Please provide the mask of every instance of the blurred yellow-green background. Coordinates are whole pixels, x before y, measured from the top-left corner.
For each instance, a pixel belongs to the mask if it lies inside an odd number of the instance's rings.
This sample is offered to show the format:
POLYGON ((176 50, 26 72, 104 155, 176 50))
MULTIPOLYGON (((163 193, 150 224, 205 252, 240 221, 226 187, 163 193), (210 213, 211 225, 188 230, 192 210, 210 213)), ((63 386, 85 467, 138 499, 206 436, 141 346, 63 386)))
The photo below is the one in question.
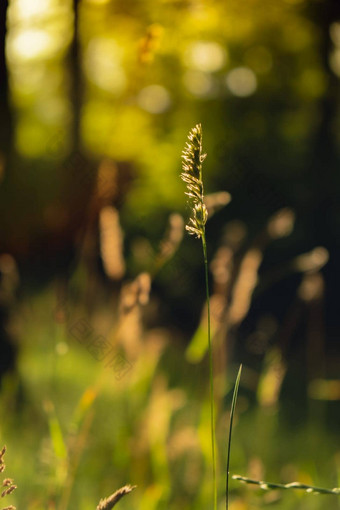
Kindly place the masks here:
MULTIPOLYGON (((0 8, 0 392, 1 404, 0 443, 7 445, 5 476, 13 477, 19 488, 3 500, 19 509, 94 509, 100 500, 127 482, 139 486, 118 504, 123 510, 212 509, 212 494, 206 306, 201 242, 184 233, 189 212, 181 179, 181 155, 189 130, 200 122, 203 130, 204 180, 209 217, 207 234, 214 356, 219 510, 225 507, 224 491, 228 425, 233 384, 241 361, 243 369, 232 443, 231 472, 279 483, 299 482, 332 488, 340 486, 339 413, 340 385, 339 327, 340 193, 340 9, 339 0, 8 0, 2 0, 0 8)), ((264 492, 231 480, 230 510, 265 508, 315 510, 339 508, 339 498, 291 491, 264 492)))

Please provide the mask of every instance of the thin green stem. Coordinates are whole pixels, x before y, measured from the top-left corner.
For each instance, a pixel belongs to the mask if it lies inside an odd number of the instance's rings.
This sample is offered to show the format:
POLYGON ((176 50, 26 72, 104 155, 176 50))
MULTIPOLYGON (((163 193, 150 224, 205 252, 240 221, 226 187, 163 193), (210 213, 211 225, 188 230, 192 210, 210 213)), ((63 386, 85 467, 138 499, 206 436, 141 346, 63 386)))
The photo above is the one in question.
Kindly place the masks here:
POLYGON ((210 410, 211 434, 212 456, 213 483, 214 489, 214 510, 217 510, 217 488, 216 465, 216 449, 215 426, 215 416, 214 393, 214 382, 213 359, 211 332, 210 303, 209 287, 208 266, 207 250, 205 234, 205 230, 204 229, 201 236, 202 242, 205 272, 205 284, 206 290, 207 310, 208 332, 209 369, 210 391, 210 410))
POLYGON ((232 433, 233 421, 236 404, 237 398, 240 379, 241 378, 242 364, 241 364, 239 369, 234 388, 232 402, 231 406, 230 421, 229 429, 228 446, 227 455, 226 478, 226 510, 228 510, 229 502, 229 475, 230 457, 231 443, 232 433))

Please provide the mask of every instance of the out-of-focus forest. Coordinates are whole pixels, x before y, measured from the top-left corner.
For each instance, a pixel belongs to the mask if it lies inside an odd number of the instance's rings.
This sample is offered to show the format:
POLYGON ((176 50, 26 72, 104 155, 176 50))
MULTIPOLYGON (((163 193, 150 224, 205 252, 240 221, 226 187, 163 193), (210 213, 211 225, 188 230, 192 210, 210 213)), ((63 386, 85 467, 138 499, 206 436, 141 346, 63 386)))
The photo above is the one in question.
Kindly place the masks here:
MULTIPOLYGON (((231 472, 279 483, 299 482, 332 488, 340 486, 339 411, 340 389, 339 371, 340 151, 340 2, 336 0, 72 0, 1 0, 0 9, 0 396, 1 400, 0 447, 6 443, 6 475, 14 478, 18 488, 4 500, 20 509, 89 509, 126 482, 139 486, 118 504, 123 510, 204 509, 212 506, 207 325, 202 250, 199 241, 184 232, 189 213, 181 179, 181 154, 190 128, 203 124, 204 182, 208 212, 207 235, 214 357, 219 509, 224 507, 225 463, 232 388, 240 362, 243 368, 233 434, 231 472)), ((230 510, 270 507, 287 510, 335 510, 340 500, 333 496, 257 490, 231 481, 230 510)))

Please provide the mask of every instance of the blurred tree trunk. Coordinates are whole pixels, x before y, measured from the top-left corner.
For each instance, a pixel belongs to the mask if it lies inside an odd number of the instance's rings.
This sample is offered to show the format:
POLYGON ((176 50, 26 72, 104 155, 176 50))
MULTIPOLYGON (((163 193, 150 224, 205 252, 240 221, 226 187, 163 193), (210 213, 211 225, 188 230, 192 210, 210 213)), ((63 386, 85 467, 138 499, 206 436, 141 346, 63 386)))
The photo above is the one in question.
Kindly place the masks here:
MULTIPOLYGON (((1 121, 0 126, 0 158, 1 156, 0 165, 2 165, 7 159, 10 151, 11 139, 11 118, 8 97, 8 77, 5 52, 6 30, 6 21, 8 4, 8 0, 2 0, 0 3, 0 67, 0 117, 1 121)), ((0 180, 1 178, 1 171, 0 173, 0 180)))
POLYGON ((70 62, 72 83, 71 98, 73 106, 74 117, 73 118, 73 145, 74 151, 80 151, 80 119, 82 96, 81 64, 80 57, 79 30, 79 0, 73 0, 74 24, 74 32, 73 39, 70 50, 70 62))
POLYGON ((89 220, 89 204, 91 200, 95 175, 95 170, 92 163, 84 152, 82 144, 81 129, 81 115, 83 103, 83 77, 81 61, 81 45, 79 37, 79 12, 81 4, 80 0, 73 0, 73 38, 69 49, 68 58, 68 67, 71 86, 69 94, 73 113, 71 133, 71 147, 70 152, 64 165, 65 185, 63 197, 66 202, 71 220, 69 224, 72 234, 75 251, 69 252, 63 263, 62 272, 66 272, 66 280, 69 276, 69 271, 73 269, 72 264, 82 256, 83 247, 89 220))
POLYGON ((68 174, 66 177, 66 188, 65 192, 72 212, 71 216, 77 228, 84 223, 84 211, 85 205, 88 201, 92 183, 91 172, 88 162, 83 153, 81 139, 81 114, 83 95, 81 60, 79 36, 79 12, 80 0, 73 0, 74 21, 73 38, 69 52, 69 69, 71 86, 70 93, 70 97, 73 113, 71 136, 72 141, 71 146, 71 152, 68 157, 65 167, 68 174))
MULTIPOLYGON (((6 61, 5 47, 7 27, 6 25, 8 4, 7 0, 0 1, 0 94, 0 187, 3 177, 3 173, 6 167, 11 145, 11 118, 8 97, 8 77, 6 61)), ((8 264, 8 256, 1 258, 2 244, 0 238, 0 378, 7 369, 13 368, 15 355, 15 350, 7 330, 8 320, 12 304, 14 300, 15 284, 12 289, 12 284, 11 280, 12 274, 6 266, 6 261, 8 264), (13 294, 5 291, 9 288, 13 290, 13 294), (8 282, 10 285, 5 286, 8 282)), ((13 268, 15 263, 13 258, 13 268)))

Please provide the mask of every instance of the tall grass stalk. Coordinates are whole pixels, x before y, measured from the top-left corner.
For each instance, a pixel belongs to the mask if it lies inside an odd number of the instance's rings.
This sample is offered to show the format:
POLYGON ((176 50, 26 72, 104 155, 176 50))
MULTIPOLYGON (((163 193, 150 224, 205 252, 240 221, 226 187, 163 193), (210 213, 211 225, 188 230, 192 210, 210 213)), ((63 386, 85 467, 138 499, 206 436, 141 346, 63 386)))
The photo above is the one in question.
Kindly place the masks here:
POLYGON ((214 382, 213 359, 212 347, 211 332, 210 307, 209 284, 207 251, 205 233, 203 233, 202 238, 203 255, 204 259, 205 273, 205 285, 206 289, 207 311, 208 333, 209 368, 210 394, 211 433, 212 455, 213 480, 214 486, 214 509, 217 509, 217 493, 216 452, 215 425, 215 417, 214 394, 214 382))
POLYGON ((238 392, 239 384, 241 376, 242 369, 242 365, 241 363, 235 383, 232 401, 231 408, 230 419, 229 430, 228 445, 227 454, 226 477, 226 510, 228 510, 229 504, 229 475, 230 459, 231 443, 232 433, 233 421, 236 404, 238 392))
POLYGON ((204 192, 202 172, 202 164, 206 156, 203 152, 202 147, 202 129, 201 124, 197 124, 190 132, 182 156, 182 170, 181 178, 186 183, 188 200, 191 211, 191 216, 186 226, 186 230, 197 238, 201 238, 203 251, 207 308, 208 336, 209 366, 210 396, 210 412, 211 434, 212 460, 213 492, 214 510, 218 509, 217 508, 216 442, 215 421, 214 388, 213 355, 212 350, 211 328, 210 306, 209 283, 207 249, 205 231, 205 225, 207 220, 208 214, 204 201, 204 192))

